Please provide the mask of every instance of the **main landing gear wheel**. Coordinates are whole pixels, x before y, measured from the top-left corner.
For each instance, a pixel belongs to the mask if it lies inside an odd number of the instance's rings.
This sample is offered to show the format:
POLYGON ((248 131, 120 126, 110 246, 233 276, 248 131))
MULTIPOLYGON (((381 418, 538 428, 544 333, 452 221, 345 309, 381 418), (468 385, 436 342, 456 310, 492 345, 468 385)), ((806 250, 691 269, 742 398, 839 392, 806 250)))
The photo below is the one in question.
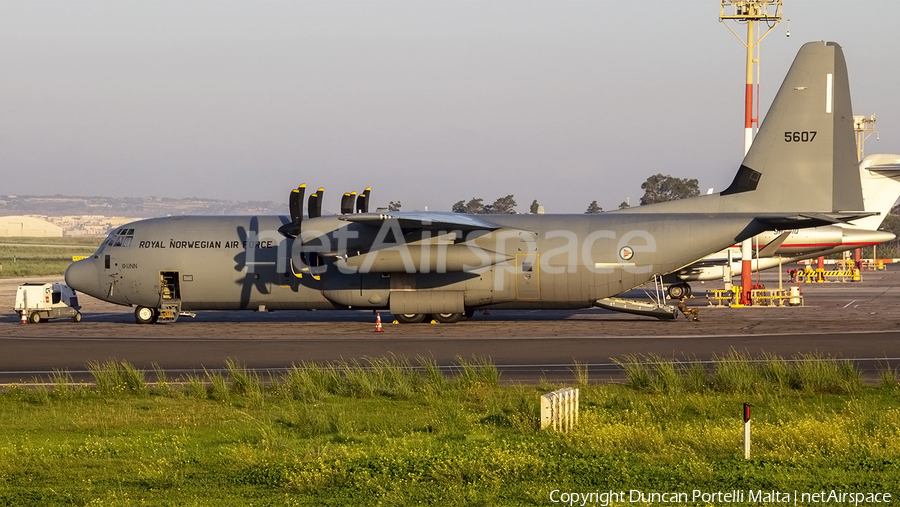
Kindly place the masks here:
POLYGON ((136 323, 139 324, 150 324, 155 323, 159 315, 156 309, 142 306, 138 306, 135 310, 134 314, 136 323))
POLYGON ((395 314, 394 316, 398 322, 404 324, 417 323, 421 323, 425 318, 425 314, 395 314))
POLYGON ((459 313, 442 313, 438 314, 433 314, 434 320, 435 320, 441 323, 456 323, 462 318, 463 314, 459 313))
POLYGON ((692 293, 690 285, 686 283, 681 283, 675 284, 669 286, 667 290, 668 294, 671 299, 679 299, 683 297, 689 297, 692 293))

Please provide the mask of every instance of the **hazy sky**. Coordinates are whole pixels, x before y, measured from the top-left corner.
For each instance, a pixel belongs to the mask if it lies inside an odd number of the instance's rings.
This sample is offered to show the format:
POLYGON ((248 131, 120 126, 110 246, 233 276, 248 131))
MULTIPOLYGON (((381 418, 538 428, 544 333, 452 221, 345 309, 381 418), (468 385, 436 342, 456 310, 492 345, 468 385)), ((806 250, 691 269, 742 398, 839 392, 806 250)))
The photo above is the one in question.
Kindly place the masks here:
MULTIPOLYGON (((337 209, 339 194, 372 185, 374 205, 400 199, 405 209, 447 210, 457 200, 514 194, 523 213, 535 198, 550 212, 583 212, 592 199, 611 210, 628 197, 635 204, 641 195, 640 184, 655 172, 699 179, 701 189, 726 187, 741 162, 743 151, 744 48, 718 19, 719 1, 338 1, 306 2, 0 1, 0 194, 37 194, 196 197, 286 201, 289 190, 301 183, 326 187, 326 209, 337 209)), ((792 21, 782 23, 761 43, 762 116, 801 44, 813 40, 833 40, 845 47, 855 114, 876 115, 880 140, 869 139, 866 152, 900 152, 899 1, 784 0, 784 16, 792 21)))

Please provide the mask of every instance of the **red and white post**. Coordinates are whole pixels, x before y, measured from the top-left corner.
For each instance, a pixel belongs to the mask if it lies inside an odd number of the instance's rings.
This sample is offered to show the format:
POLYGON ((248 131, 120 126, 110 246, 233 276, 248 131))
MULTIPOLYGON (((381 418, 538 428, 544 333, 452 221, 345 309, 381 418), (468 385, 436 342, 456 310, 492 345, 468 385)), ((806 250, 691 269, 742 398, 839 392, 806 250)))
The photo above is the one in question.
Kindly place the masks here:
MULTIPOLYGON (((744 155, 746 156, 752 144, 753 138, 753 72, 754 22, 750 21, 746 23, 748 27, 747 44, 747 64, 745 98, 745 123, 744 146, 744 155)), ((747 238, 741 244, 741 290, 740 305, 752 305, 751 297, 752 273, 752 238, 747 238)))
MULTIPOLYGON (((758 64, 758 59, 754 59, 754 50, 762 40, 782 19, 781 12, 782 0, 721 0, 719 21, 724 23, 733 34, 745 45, 747 52, 746 64, 745 99, 745 114, 744 155, 748 153, 754 137, 754 124, 756 120, 753 113, 754 95, 753 87, 754 81, 754 64, 758 64), (747 36, 746 41, 726 23, 733 20, 739 23, 747 23, 747 36), (764 32, 761 28, 759 39, 755 40, 755 26, 758 21, 765 21, 768 27, 764 32), (725 14, 726 6, 730 6, 735 9, 733 14, 725 14), (774 8, 774 13, 769 12, 769 7, 774 8)), ((740 304, 751 304, 750 294, 752 263, 752 244, 750 238, 742 243, 741 288, 740 304)))

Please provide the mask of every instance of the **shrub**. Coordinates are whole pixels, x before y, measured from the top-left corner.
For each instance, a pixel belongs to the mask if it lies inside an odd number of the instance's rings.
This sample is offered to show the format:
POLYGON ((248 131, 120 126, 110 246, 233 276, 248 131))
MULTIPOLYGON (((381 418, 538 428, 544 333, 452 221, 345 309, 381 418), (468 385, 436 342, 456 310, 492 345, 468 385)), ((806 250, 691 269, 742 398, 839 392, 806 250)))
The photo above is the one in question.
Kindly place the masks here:
POLYGON ((248 370, 246 366, 233 359, 227 358, 225 364, 226 368, 229 374, 231 380, 230 393, 236 395, 248 395, 254 397, 260 397, 262 394, 262 383, 258 375, 254 372, 248 370))
POLYGON ((746 353, 736 351, 733 349, 722 357, 714 356, 714 371, 712 381, 713 388, 721 392, 736 393, 747 393, 758 386, 759 377, 749 358, 746 353))
POLYGON ((125 361, 118 362, 113 359, 104 363, 96 361, 88 362, 87 366, 95 381, 97 392, 103 395, 109 395, 117 393, 129 391, 135 393, 141 393, 145 392, 146 386, 145 376, 143 371, 137 369, 129 363, 125 361))
POLYGON ((632 355, 627 355, 621 360, 614 360, 624 369, 629 386, 636 390, 642 390, 647 389, 650 385, 652 378, 650 367, 641 360, 638 356, 632 355))

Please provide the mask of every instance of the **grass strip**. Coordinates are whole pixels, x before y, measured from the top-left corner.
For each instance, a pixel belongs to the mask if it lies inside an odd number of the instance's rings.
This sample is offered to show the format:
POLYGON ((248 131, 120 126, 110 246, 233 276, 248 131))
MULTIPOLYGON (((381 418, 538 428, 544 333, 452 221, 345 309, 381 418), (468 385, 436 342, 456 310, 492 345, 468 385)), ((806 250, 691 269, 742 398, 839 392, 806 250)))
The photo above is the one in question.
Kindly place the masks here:
POLYGON ((498 369, 485 358, 461 359, 449 376, 430 359, 378 358, 327 365, 301 364, 266 383, 237 360, 229 360, 225 371, 172 378, 155 365, 152 382, 126 362, 91 363, 95 385, 72 385, 67 372, 56 372, 48 382, 5 387, 0 395, 4 429, 0 437, 0 505, 248 505, 346 505, 350 503, 480 505, 529 505, 549 503, 551 490, 586 492, 639 490, 644 492, 741 491, 880 491, 900 495, 900 392, 895 381, 867 387, 844 361, 816 356, 753 359, 734 353, 707 365, 644 357, 622 358, 621 364, 633 377, 625 384, 590 384, 580 364, 573 367, 573 383, 581 383, 580 424, 569 434, 538 430, 538 398, 549 386, 500 385, 498 369), (753 404, 753 451, 750 461, 741 459, 741 403, 753 404))

